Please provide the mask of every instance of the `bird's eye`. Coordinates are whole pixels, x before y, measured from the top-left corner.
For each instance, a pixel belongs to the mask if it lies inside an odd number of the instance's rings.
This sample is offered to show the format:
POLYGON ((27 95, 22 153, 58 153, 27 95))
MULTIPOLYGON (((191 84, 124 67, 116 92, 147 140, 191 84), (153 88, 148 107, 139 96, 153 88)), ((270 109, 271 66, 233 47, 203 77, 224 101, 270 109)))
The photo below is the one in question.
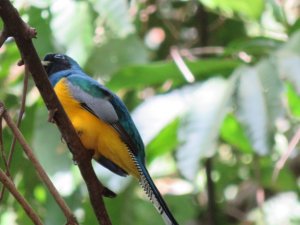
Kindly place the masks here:
POLYGON ((59 59, 65 59, 64 55, 60 54, 56 54, 54 57, 54 58, 59 59))

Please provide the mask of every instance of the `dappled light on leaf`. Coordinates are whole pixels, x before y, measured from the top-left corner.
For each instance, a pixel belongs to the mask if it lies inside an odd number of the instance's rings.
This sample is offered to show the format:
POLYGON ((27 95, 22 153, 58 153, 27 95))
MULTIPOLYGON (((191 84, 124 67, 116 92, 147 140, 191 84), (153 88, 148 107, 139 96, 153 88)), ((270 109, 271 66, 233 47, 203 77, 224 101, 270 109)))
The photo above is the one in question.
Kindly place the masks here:
POLYGON ((218 136, 220 126, 227 111, 227 105, 235 86, 236 78, 233 77, 228 80, 218 78, 211 79, 200 85, 192 86, 187 95, 184 99, 186 103, 186 111, 183 117, 179 133, 179 140, 181 145, 177 153, 178 165, 182 174, 187 178, 192 180, 195 179, 196 174, 199 169, 200 159, 204 157, 209 157, 213 156, 217 149, 216 143, 218 136))
POLYGON ((255 151, 261 154, 266 154, 271 151, 272 145, 274 142, 273 135, 275 131, 274 122, 278 116, 280 116, 282 112, 282 105, 280 97, 282 90, 282 85, 279 80, 278 74, 276 70, 274 70, 274 65, 269 61, 263 61, 255 67, 243 67, 235 72, 240 75, 237 104, 240 106, 237 109, 239 118, 242 124, 245 126, 247 134, 250 139, 255 151))

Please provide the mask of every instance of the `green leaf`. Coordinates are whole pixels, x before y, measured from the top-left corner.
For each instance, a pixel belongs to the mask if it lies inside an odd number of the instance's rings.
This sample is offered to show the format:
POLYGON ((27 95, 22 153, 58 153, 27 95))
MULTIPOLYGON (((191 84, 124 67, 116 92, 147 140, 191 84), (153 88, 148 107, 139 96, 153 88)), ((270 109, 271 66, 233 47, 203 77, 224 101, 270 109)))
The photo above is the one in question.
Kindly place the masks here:
POLYGON ((222 10, 220 11, 226 14, 226 15, 233 16, 233 14, 237 14, 245 18, 258 20, 260 17, 264 9, 264 1, 262 0, 243 1, 235 0, 198 0, 202 3, 207 7, 218 12, 218 10, 222 10))
MULTIPOLYGON (((105 85, 112 89, 116 90, 124 88, 139 88, 146 87, 150 85, 160 85, 164 83, 168 80, 172 80, 175 85, 182 84, 186 83, 186 81, 181 73, 178 69, 174 62, 156 62, 143 65, 134 65, 123 68, 113 75, 112 79, 105 85)), ((228 76, 241 62, 237 60, 221 59, 203 59, 196 61, 186 62, 188 67, 197 80, 203 80, 208 78, 217 74, 219 75, 228 76)))
POLYGON ((244 51, 249 54, 252 55, 259 57, 268 54, 273 51, 277 49, 282 43, 282 41, 280 41, 265 37, 256 37, 254 38, 244 38, 244 39, 232 42, 230 44, 225 50, 225 54, 229 54, 236 53, 243 51, 244 51))
MULTIPOLYGON (((123 39, 112 39, 104 44, 100 46, 96 46, 93 50, 91 55, 87 63, 86 68, 89 73, 97 75, 101 75, 101 77, 112 74, 124 66, 131 64, 138 64, 147 62, 148 54, 143 44, 140 40, 136 35, 130 35, 123 39)), ((120 80, 115 81, 120 85, 122 81, 120 80)))
POLYGON ((36 118, 36 123, 34 128, 34 132, 32 144, 33 148, 37 157, 49 175, 53 175, 57 172, 61 172, 65 170, 69 170, 70 166, 72 165, 72 161, 70 157, 70 154, 68 150, 66 145, 62 143, 61 137, 58 130, 56 126, 47 122, 48 114, 44 107, 40 107, 37 112, 36 118))
POLYGON ((260 154, 266 154, 270 152, 273 142, 274 142, 273 137, 275 130, 274 120, 283 112, 280 97, 282 89, 282 85, 280 81, 274 64, 269 60, 263 60, 254 67, 242 67, 235 72, 240 75, 238 90, 238 96, 237 111, 239 119, 246 129, 247 136, 248 136, 255 151, 260 154))
POLYGON ((222 139, 244 153, 251 153, 254 151, 253 150, 249 141, 246 136, 244 131, 241 125, 235 117, 231 114, 230 114, 225 117, 225 118, 221 127, 221 135, 222 139))
POLYGON ((128 3, 126 0, 116 0, 112 1, 108 0, 90 0, 93 4, 94 8, 99 14, 99 15, 101 22, 106 24, 107 28, 111 30, 116 36, 117 37, 123 38, 134 32, 135 29, 132 23, 129 12, 127 11, 129 10, 128 3))
POLYGON ((29 24, 37 30, 38 34, 37 33, 37 38, 33 39, 32 39, 35 46, 39 46, 36 49, 41 57, 42 57, 48 53, 53 51, 54 47, 52 41, 53 36, 52 31, 50 28, 50 14, 49 10, 30 7, 28 11, 29 19, 29 24), (41 19, 41 15, 45 15, 43 19, 41 19))
POLYGON ((289 30, 289 34, 294 34, 294 33, 299 31, 300 29, 300 19, 297 19, 295 23, 291 26, 289 30))
MULTIPOLYGON (((0 59, 1 63, 0 68, 0 81, 3 81, 10 73, 9 74, 11 67, 12 67, 17 64, 17 62, 20 56, 19 53, 17 46, 13 43, 11 42, 7 42, 9 43, 6 43, 2 46, 3 50, 4 51, 0 53, 0 59)), ((0 91, 0 95, 4 94, 3 92, 6 90, 5 85, 3 85, 3 82, 0 82, 1 87, 0 91), (5 88, 4 91, 2 88, 2 86, 4 86, 3 88, 5 88)))
POLYGON ((259 165, 256 166, 260 169, 261 182, 264 188, 271 190, 275 192, 282 191, 287 191, 294 190, 298 187, 297 181, 294 174, 286 167, 282 168, 276 181, 272 181, 272 176, 269 175, 273 173, 274 167, 274 161, 270 158, 272 157, 261 157, 259 160, 259 165))
POLYGON ((290 111, 294 116, 299 117, 300 117, 300 97, 297 93, 295 89, 296 88, 293 88, 292 84, 287 84, 286 87, 286 93, 288 101, 288 104, 290 111))
POLYGON ((236 76, 234 76, 227 80, 220 78, 214 78, 209 80, 198 86, 194 86, 194 89, 186 98, 189 104, 186 113, 183 117, 181 123, 178 136, 181 144, 177 152, 178 166, 182 174, 187 178, 191 180, 194 180, 199 169, 200 160, 205 157, 210 157, 215 154, 217 146, 217 141, 220 127, 227 110, 227 105, 232 95, 236 82, 236 76))
POLYGON ((152 97, 148 99, 141 104, 133 111, 132 116, 135 123, 142 137, 145 144, 148 145, 152 141, 165 129, 170 130, 166 127, 170 125, 177 127, 176 126, 176 118, 180 117, 185 111, 187 106, 186 98, 188 98, 189 93, 195 88, 192 86, 186 86, 180 89, 172 91, 170 93, 158 95, 152 97))
POLYGON ((119 194, 118 198, 110 199, 105 198, 105 203, 110 213, 113 224, 122 224, 126 225, 135 224, 143 224, 147 225, 154 224, 163 224, 162 219, 153 206, 151 202, 141 198, 145 196, 142 193, 141 197, 137 195, 137 185, 132 182, 125 192, 119 194))
POLYGON ((151 141, 147 146, 147 161, 151 161, 156 157, 164 154, 176 149, 179 143, 177 139, 177 133, 179 125, 179 118, 177 118, 162 129, 157 136, 153 139, 151 141))
POLYGON ((91 10, 88 3, 84 1, 77 1, 67 0, 65 1, 55 1, 51 6, 52 19, 50 24, 52 30, 54 30, 53 34, 55 38, 55 43, 59 51, 65 51, 67 55, 74 57, 79 64, 84 64, 86 61, 92 48, 93 38, 92 40, 93 30, 91 14, 91 10))

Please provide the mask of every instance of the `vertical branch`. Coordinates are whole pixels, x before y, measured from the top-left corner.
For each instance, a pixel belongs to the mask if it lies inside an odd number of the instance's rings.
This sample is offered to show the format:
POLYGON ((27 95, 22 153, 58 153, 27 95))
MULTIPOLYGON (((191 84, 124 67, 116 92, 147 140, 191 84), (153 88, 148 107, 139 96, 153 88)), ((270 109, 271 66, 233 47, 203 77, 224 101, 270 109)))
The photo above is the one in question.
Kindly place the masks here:
MULTIPOLYGON (((0 112, 0 148, 2 160, 3 160, 6 171, 6 173, 9 177, 10 176, 9 171, 9 167, 7 158, 5 154, 3 141, 2 120, 2 115, 1 115, 2 113, 0 112)), ((0 202, 1 202, 3 194, 1 192, 0 198, 0 202)), ((3 187, 2 191, 4 189, 4 185, 3 187)))
POLYGON ((208 33, 209 35, 208 28, 208 22, 207 13, 205 10, 205 9, 202 4, 199 4, 196 14, 196 17, 199 22, 198 24, 197 22, 197 27, 199 39, 199 42, 200 46, 206 46, 208 43, 208 33))
MULTIPOLYGON (((213 162, 213 158, 208 158, 205 163, 206 175, 207 181, 208 203, 208 217, 209 225, 217 225, 216 214, 217 216, 217 209, 215 201, 215 190, 214 183, 212 179, 213 162)), ((208 28, 208 16, 206 11, 202 4, 199 4, 196 14, 196 17, 199 22, 197 25, 198 34, 199 40, 199 45, 202 46, 207 46, 208 42, 209 35, 208 28)))
MULTIPOLYGON (((27 66, 25 66, 25 72, 23 85, 23 89, 21 103, 20 109, 17 121, 17 127, 19 128, 25 111, 26 97, 28 86, 29 72, 27 66)), ((9 167, 10 165, 14 151, 16 142, 16 137, 14 136, 11 146, 10 151, 8 162, 9 167)))
MULTIPOLYGON (((17 126, 19 129, 25 110, 26 99, 28 87, 29 72, 27 67, 25 65, 25 70, 24 74, 23 89, 21 103, 20 109, 17 121, 17 126)), ((9 154, 8 160, 5 160, 6 170, 6 174, 10 174, 10 167, 11 163, 15 148, 16 140, 16 136, 14 136, 12 142, 10 149, 9 154)), ((0 202, 3 197, 5 190, 5 186, 3 186, 0 193, 0 202)), ((4 150, 3 153, 4 155, 4 150)))
POLYGON ((216 219, 216 212, 215 197, 215 193, 214 182, 213 182, 211 174, 212 174, 213 162, 212 158, 208 158, 205 163, 206 174, 207 182, 208 201, 208 217, 209 225, 215 225, 217 224, 216 219))
MULTIPOLYGON (((4 109, 0 108, 0 147, 1 155, 6 171, 9 171, 9 168, 6 155, 5 155, 3 139, 3 135, 2 120, 2 116, 4 112, 4 109)), ((0 195, 0 204, 3 199, 5 187, 5 185, 3 185, 2 188, 0 195)), ((8 174, 7 174, 8 176, 10 175, 8 174)))
POLYGON ((10 192, 20 204, 22 206, 26 213, 30 218, 35 225, 43 225, 43 224, 38 216, 28 203, 24 197, 19 193, 14 184, 10 179, 5 173, 5 172, 0 169, 0 180, 3 184, 10 192))

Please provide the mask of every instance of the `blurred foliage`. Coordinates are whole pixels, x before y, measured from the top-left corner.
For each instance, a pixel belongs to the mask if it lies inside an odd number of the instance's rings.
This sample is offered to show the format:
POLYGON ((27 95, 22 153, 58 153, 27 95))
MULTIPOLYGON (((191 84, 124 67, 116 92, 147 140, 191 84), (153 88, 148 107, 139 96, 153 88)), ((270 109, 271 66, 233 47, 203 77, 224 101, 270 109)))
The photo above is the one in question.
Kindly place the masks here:
MULTIPOLYGON (((296 150, 274 182, 272 175, 277 160, 286 151, 289 141, 299 128, 300 110, 300 8, 296 0, 241 1, 225 0, 174 1, 120 0, 59 1, 13 0, 14 4, 24 20, 37 29, 38 37, 33 40, 41 59, 47 52, 59 52, 68 54, 77 60, 89 74, 119 94, 130 109, 146 145, 148 167, 164 197, 180 224, 211 224, 209 215, 213 215, 217 223, 223 225, 246 224, 285 225, 299 224, 300 206, 299 197, 300 156, 296 150), (175 45, 194 77, 195 82, 188 82, 174 61, 170 53, 175 45), (205 161, 212 159, 212 176, 215 199, 208 199, 205 161), (214 201, 216 211, 210 211, 208 201, 214 201)), ((58 189, 78 218, 81 224, 97 224, 88 199, 86 188, 72 159, 55 126, 47 123, 47 112, 34 84, 30 81, 27 95, 26 112, 20 128, 58 189)), ((113 224, 162 224, 162 220, 145 196, 135 180, 120 178, 95 164, 96 171, 102 181, 110 188, 118 193, 116 199, 105 199, 113 224)), ((39 180, 33 168, 17 145, 11 168, 11 173, 18 188, 47 224, 65 224, 65 219, 52 197, 39 180)), ((12 116, 17 117, 21 99, 24 69, 16 65, 20 55, 12 39, 9 39, 0 50, 0 100, 4 102, 12 116)), ((15 224, 31 224, 23 210, 7 191, 0 205, 0 225, 15 224)), ((4 126, 3 134, 4 148, 8 153, 12 138, 11 132, 4 126)), ((2 159, 0 165, 4 168, 2 159)))

